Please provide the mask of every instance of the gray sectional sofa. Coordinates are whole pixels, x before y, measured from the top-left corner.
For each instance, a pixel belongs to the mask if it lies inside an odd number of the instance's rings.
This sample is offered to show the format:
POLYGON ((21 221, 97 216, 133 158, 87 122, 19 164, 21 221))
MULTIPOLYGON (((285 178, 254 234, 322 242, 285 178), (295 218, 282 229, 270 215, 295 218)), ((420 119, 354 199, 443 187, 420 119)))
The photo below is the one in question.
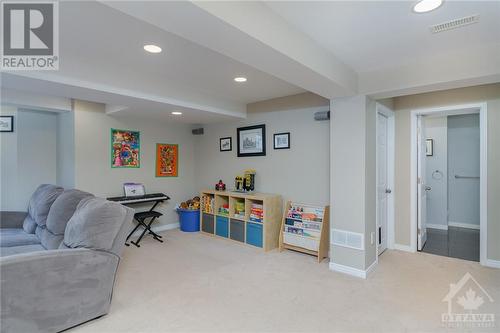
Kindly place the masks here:
POLYGON ((0 212, 0 278, 1 302, 0 331, 5 333, 12 332, 58 332, 106 314, 109 310, 115 277, 126 236, 132 226, 133 210, 122 205, 95 197, 89 193, 73 189, 69 190, 53 185, 41 185, 32 195, 27 212, 0 212))

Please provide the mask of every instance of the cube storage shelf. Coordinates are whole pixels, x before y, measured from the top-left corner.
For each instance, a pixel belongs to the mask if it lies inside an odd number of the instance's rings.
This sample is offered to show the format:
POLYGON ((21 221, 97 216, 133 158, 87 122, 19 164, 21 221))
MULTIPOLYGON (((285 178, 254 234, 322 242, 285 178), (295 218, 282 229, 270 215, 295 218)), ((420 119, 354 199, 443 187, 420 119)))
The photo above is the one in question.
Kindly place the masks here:
POLYGON ((206 190, 200 193, 201 203, 200 208, 201 212, 200 217, 201 232, 207 234, 217 237, 224 238, 258 247, 268 251, 278 247, 282 213, 282 200, 281 195, 257 193, 248 194, 235 192, 225 191, 206 190))

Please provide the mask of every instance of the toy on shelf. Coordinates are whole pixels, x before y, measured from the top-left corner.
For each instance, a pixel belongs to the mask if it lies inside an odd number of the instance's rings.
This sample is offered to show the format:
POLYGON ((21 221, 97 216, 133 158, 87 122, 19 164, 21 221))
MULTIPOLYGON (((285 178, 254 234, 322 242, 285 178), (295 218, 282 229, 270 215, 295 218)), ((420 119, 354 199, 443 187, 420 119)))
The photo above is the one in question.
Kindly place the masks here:
POLYGON ((263 206, 262 204, 252 203, 250 213, 249 221, 252 222, 258 223, 262 223, 263 219, 263 206))
POLYGON ((244 218, 245 220, 245 201, 243 200, 239 201, 235 201, 234 216, 234 218, 243 220, 244 218))
POLYGON ((203 195, 201 199, 201 203, 200 203, 202 211, 205 213, 213 214, 214 212, 214 203, 215 201, 213 196, 207 195, 203 195))
POLYGON ((219 209, 218 214, 220 215, 229 216, 229 204, 223 204, 223 205, 219 207, 219 209))
POLYGON ((225 191, 226 189, 226 184, 224 184, 222 180, 218 180, 220 181, 215 185, 215 189, 218 191, 225 191))
POLYGON ((240 192, 251 192, 255 190, 255 179, 256 171, 252 169, 247 169, 249 170, 245 170, 244 175, 235 177, 235 191, 240 192))
POLYGON ((243 191, 243 177, 241 176, 236 176, 235 179, 235 191, 243 191))

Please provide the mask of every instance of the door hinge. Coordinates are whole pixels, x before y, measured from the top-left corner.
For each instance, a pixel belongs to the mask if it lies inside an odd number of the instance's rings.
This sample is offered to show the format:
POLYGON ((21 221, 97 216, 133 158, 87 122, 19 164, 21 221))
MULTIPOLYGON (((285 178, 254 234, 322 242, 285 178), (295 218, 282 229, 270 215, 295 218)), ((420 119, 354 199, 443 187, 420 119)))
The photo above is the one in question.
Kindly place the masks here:
POLYGON ((421 235, 421 230, 422 229, 418 228, 418 235, 421 235))

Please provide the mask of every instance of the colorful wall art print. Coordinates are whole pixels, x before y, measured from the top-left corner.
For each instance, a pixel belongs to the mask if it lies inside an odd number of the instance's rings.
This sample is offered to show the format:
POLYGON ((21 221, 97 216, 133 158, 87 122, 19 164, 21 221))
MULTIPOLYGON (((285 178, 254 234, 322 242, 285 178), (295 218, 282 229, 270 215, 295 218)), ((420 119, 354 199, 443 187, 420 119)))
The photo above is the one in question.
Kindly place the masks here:
POLYGON ((112 168, 140 168, 140 132, 136 131, 116 129, 111 129, 111 164, 112 168))
POLYGON ((156 177, 178 177, 178 144, 167 144, 157 143, 156 150, 156 177))

